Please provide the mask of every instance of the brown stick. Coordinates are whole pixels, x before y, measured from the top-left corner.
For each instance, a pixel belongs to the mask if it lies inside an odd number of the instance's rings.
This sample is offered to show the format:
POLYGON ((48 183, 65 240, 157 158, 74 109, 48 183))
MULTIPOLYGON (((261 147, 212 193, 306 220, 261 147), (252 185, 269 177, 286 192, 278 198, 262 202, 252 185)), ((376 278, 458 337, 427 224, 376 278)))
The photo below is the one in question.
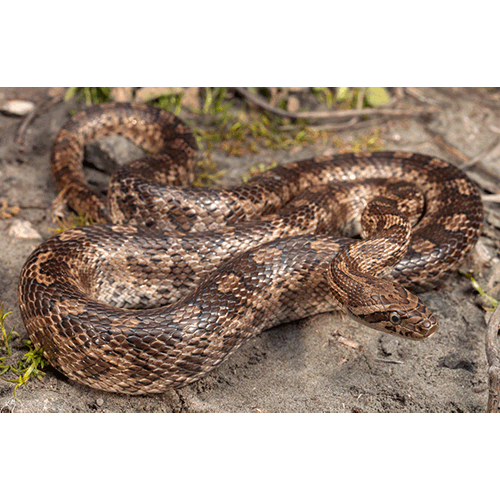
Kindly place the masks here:
POLYGON ((24 139, 25 134, 28 127, 31 123, 37 114, 49 108, 64 98, 61 94, 60 94, 51 98, 48 103, 39 107, 35 107, 25 118, 21 124, 18 130, 16 137, 16 143, 22 147, 24 139))
POLYGON ((33 121, 38 111, 36 106, 24 119, 19 128, 16 137, 16 143, 20 145, 22 145, 24 138, 25 133, 27 128, 32 121, 33 121))
POLYGON ((357 116, 383 115, 392 116, 412 116, 426 114, 436 111, 437 107, 424 107, 400 109, 401 108, 369 108, 344 110, 326 111, 292 112, 281 109, 271 105, 264 99, 250 92, 244 88, 238 87, 234 89, 241 94, 246 99, 264 109, 278 116, 299 119, 314 119, 349 118, 357 116))
POLYGON ((500 305, 498 305, 490 318, 487 329, 486 338, 486 353, 489 367, 488 371, 489 381, 489 392, 487 408, 487 413, 497 413, 499 408, 500 396, 500 360, 497 339, 500 326, 500 305))

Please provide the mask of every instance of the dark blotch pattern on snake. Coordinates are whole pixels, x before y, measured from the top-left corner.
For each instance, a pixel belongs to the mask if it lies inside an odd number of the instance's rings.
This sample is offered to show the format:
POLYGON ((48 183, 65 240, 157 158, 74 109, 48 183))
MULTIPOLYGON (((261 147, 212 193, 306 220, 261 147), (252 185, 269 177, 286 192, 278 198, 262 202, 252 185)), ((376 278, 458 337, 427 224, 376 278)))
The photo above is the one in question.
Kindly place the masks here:
POLYGON ((51 153, 52 171, 57 189, 75 211, 87 213, 100 224, 65 231, 37 247, 22 269, 19 286, 19 302, 23 319, 34 345, 41 346, 51 364, 70 378, 97 389, 132 394, 160 392, 189 383, 209 373, 246 340, 276 325, 341 307, 363 324, 412 339, 426 338, 437 330, 436 320, 413 292, 435 287, 460 265, 479 237, 484 211, 476 188, 459 169, 437 158, 405 152, 380 152, 319 157, 278 166, 233 189, 196 189, 188 187, 197 147, 189 129, 177 118, 164 111, 139 104, 105 104, 87 109, 71 118, 56 137, 51 153), (152 154, 123 168, 112 176, 107 197, 90 189, 83 176, 82 165, 85 143, 110 134, 122 134, 152 154), (362 231, 363 239, 349 238, 362 231))

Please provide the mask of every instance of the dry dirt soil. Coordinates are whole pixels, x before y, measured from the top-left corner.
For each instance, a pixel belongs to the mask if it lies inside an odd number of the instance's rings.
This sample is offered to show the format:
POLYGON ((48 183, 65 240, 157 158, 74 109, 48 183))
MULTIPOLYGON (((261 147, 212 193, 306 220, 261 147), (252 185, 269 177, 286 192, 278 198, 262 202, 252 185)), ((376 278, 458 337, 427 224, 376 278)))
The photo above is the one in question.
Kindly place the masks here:
MULTIPOLYGON (((12 383, 0 381, 0 408, 3 412, 485 412, 488 393, 485 347, 485 313, 477 303, 477 295, 471 288, 469 280, 456 274, 439 290, 420 295, 441 323, 439 332, 426 341, 416 343, 370 330, 338 314, 325 314, 275 328, 250 341, 206 378, 187 387, 160 395, 131 397, 101 392, 76 384, 49 367, 43 380, 34 380, 19 389, 15 401, 12 383)), ((13 342, 14 360, 23 356, 22 343, 27 337, 17 303, 17 281, 23 263, 41 241, 49 237, 56 226, 52 219, 52 202, 57 194, 50 175, 49 152, 52 140, 73 109, 82 105, 60 99, 57 89, 3 88, 0 92, 0 102, 15 98, 32 100, 39 110, 23 133, 21 145, 16 140, 24 119, 0 114, 0 196, 8 205, 21 207, 20 213, 10 218, 0 218, 0 301, 11 314, 7 319, 7 328, 14 327, 21 336, 13 342), (18 221, 29 221, 42 238, 18 238, 11 228, 18 221)), ((385 149, 411 151, 437 156, 459 165, 483 153, 481 158, 467 170, 485 194, 498 193, 500 189, 500 151, 497 147, 500 130, 500 100, 479 89, 422 89, 405 99, 409 105, 434 105, 437 111, 427 116, 388 119, 380 127, 385 149)), ((473 269, 486 285, 496 284, 491 273, 498 269, 498 205, 487 201, 485 227, 478 249, 463 269, 473 269)), ((219 154, 215 157, 228 173, 227 182, 231 183, 257 162, 286 161, 336 151, 319 145, 283 151, 264 151, 251 157, 234 158, 219 154)), ((339 131, 338 136, 347 141, 369 132, 371 125, 363 129, 339 131)))

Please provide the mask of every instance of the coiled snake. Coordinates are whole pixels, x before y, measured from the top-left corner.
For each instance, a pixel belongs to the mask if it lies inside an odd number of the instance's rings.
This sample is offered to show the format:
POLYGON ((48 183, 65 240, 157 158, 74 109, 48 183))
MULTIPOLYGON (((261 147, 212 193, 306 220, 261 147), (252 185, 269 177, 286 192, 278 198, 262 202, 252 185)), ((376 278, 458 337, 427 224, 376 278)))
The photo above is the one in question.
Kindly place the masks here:
POLYGON ((276 325, 340 307, 361 322, 384 331, 414 339, 426 338, 437 330, 437 321, 412 292, 436 286, 452 271, 456 270, 478 239, 484 212, 477 190, 462 172, 443 160, 406 152, 380 152, 319 157, 278 166, 235 188, 214 190, 187 188, 196 154, 196 143, 188 128, 177 118, 165 111, 139 104, 106 104, 92 107, 70 119, 56 137, 51 154, 52 171, 56 186, 74 210, 85 212, 100 224, 68 230, 47 240, 32 253, 21 271, 18 295, 23 320, 34 344, 41 347, 51 364, 70 378, 97 389, 132 394, 160 392, 189 383, 209 373, 246 340, 276 325), (82 165, 85 143, 110 134, 122 134, 152 154, 130 164, 112 176, 107 199, 89 188, 83 176, 82 165), (363 240, 347 237, 359 232, 362 218, 363 240))

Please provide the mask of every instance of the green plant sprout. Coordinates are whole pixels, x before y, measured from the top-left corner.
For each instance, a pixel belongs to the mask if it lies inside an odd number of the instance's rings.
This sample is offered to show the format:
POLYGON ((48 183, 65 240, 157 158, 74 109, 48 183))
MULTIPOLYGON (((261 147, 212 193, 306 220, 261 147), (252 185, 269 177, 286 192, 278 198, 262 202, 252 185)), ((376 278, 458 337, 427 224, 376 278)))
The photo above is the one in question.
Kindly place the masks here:
POLYGON ((390 97, 386 89, 382 87, 355 87, 351 88, 347 87, 337 87, 335 97, 338 102, 345 103, 348 108, 355 108, 360 97, 362 98, 363 107, 370 107, 375 108, 390 103, 390 97))
MULTIPOLYGON (((10 347, 10 343, 14 335, 18 336, 19 334, 12 328, 9 333, 6 332, 5 325, 5 318, 12 312, 8 312, 4 314, 3 309, 4 305, 3 302, 0 306, 0 328, 2 336, 3 347, 6 352, 8 356, 12 355, 12 351, 10 347)), ((0 375, 6 372, 2 372, 0 371, 0 375)), ((5 358, 0 358, 2 360, 5 358)))
POLYGON ((486 293, 480 286, 473 276, 472 273, 466 272, 460 270, 457 272, 463 276, 470 279, 472 287, 482 296, 484 297, 491 303, 492 307, 482 306, 484 310, 489 312, 493 312, 500 302, 494 298, 486 293))
POLYGON ((111 100, 110 95, 111 91, 111 87, 70 87, 67 91, 65 95, 65 101, 67 101, 74 97, 81 98, 82 94, 87 105, 95 104, 109 101, 111 100))
POLYGON ((24 354, 23 358, 17 361, 17 365, 7 364, 7 358, 13 354, 10 345, 13 336, 20 336, 12 327, 8 334, 5 325, 5 319, 11 312, 3 313, 3 302, 0 306, 0 329, 1 335, 0 354, 0 378, 5 381, 16 384, 14 388, 14 396, 17 401, 17 389, 28 382, 32 375, 37 379, 41 379, 45 373, 41 370, 46 367, 48 362, 43 356, 42 348, 35 348, 33 344, 30 340, 26 340, 23 347, 28 349, 28 352, 24 354), (9 371, 16 375, 19 375, 17 379, 10 379, 2 376, 9 371))

